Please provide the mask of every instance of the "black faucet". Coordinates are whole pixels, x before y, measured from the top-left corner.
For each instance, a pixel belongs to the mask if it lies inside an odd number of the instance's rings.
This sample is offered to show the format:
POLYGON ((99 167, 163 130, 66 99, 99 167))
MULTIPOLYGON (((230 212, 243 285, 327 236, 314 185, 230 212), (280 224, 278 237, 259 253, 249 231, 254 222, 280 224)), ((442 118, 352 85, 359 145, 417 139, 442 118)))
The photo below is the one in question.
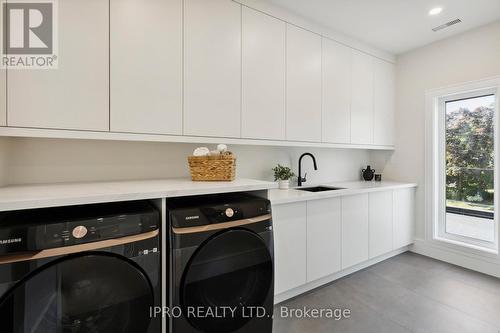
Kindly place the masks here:
POLYGON ((305 153, 301 155, 299 159, 298 174, 298 186, 302 186, 302 183, 307 181, 306 180, 307 172, 302 178, 301 169, 302 169, 301 164, 302 158, 305 156, 310 156, 312 159, 314 167, 314 170, 317 170, 317 166, 315 157, 310 153, 305 153))

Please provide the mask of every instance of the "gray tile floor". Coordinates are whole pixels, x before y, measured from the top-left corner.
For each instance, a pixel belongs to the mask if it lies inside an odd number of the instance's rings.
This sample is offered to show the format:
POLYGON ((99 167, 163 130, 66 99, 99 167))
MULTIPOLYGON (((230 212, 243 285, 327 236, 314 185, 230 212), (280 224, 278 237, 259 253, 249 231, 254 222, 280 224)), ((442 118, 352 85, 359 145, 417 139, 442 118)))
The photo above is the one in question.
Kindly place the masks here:
POLYGON ((465 269, 412 253, 407 252, 308 293, 280 304, 275 307, 274 333, 313 332, 370 333, 415 332, 428 333, 432 332, 455 333, 500 333, 500 279, 465 269), (282 305, 289 309, 316 308, 346 308, 352 310, 350 319, 335 320, 327 318, 317 319, 301 319, 280 317, 282 305))

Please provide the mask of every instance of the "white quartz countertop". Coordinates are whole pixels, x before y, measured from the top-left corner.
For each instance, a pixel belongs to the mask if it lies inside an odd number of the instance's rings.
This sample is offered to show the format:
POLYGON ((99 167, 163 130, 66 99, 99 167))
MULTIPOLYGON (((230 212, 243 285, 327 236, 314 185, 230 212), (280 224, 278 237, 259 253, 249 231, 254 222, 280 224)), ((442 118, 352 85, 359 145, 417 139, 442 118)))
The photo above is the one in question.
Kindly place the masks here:
POLYGON ((194 182, 189 179, 161 179, 157 180, 126 181, 106 182, 76 183, 0 187, 0 211, 72 205, 147 199, 152 199, 196 195, 261 190, 266 190, 278 187, 276 183, 249 179, 239 179, 229 182, 194 182))
POLYGON ((318 186, 337 187, 342 189, 330 191, 316 192, 301 191, 294 188, 286 190, 273 189, 269 191, 269 198, 273 205, 312 200, 333 197, 352 195, 397 189, 415 187, 418 185, 414 183, 409 183, 390 181, 375 182, 375 181, 368 182, 364 181, 350 181, 348 182, 344 182, 324 183, 312 185, 313 184, 307 184, 303 185, 304 188, 318 186))

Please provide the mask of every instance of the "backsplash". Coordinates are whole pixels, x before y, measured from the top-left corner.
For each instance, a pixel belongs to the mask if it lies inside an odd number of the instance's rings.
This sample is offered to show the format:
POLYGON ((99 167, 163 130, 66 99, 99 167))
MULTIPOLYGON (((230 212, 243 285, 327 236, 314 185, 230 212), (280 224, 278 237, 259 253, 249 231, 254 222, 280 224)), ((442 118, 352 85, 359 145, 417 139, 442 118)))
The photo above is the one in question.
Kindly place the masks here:
MULTIPOLYGON (((186 158, 199 144, 105 141, 17 138, 11 138, 0 141, 0 174, 3 185, 64 182, 122 180, 189 177, 186 158)), ((237 177, 273 180, 271 168, 277 163, 290 166, 296 173, 298 160, 301 153, 308 151, 315 155, 318 163, 318 171, 313 170, 311 161, 303 160, 303 169, 307 174, 308 184, 330 181, 353 180, 359 179, 361 169, 369 163, 380 168, 370 160, 385 161, 377 155, 386 156, 387 152, 347 149, 323 149, 230 145, 229 148, 237 155, 237 177)))

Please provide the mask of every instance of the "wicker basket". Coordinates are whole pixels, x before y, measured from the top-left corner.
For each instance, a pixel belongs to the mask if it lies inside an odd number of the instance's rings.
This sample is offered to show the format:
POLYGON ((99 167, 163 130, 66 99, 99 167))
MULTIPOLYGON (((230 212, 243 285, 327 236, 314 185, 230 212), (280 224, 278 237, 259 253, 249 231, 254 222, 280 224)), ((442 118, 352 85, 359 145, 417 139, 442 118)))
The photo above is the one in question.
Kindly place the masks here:
POLYGON ((236 163, 236 157, 232 154, 225 154, 227 155, 209 156, 189 156, 188 161, 190 169, 191 177, 193 181, 231 181, 235 179, 236 163))

